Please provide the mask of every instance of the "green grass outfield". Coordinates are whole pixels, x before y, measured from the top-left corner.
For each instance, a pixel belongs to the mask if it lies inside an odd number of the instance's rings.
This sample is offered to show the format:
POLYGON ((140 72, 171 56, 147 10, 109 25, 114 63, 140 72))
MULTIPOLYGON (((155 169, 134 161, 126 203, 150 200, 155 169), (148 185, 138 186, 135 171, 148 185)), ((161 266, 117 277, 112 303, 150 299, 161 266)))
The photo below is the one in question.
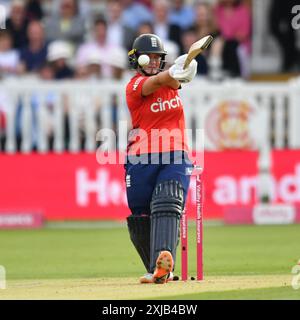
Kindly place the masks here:
MULTIPOLYGON (((276 226, 211 226, 206 224, 204 228, 204 268, 205 278, 204 282, 190 281, 186 282, 178 281, 162 285, 139 285, 138 280, 145 270, 130 242, 126 226, 121 224, 96 223, 92 229, 83 224, 78 228, 65 225, 37 230, 0 230, 0 264, 6 268, 6 290, 0 290, 0 299, 169 299, 300 299, 300 289, 296 290, 290 285, 294 275, 290 272, 300 258, 300 225, 276 226)), ((189 269, 190 275, 196 276, 195 226, 190 226, 189 231, 189 269)), ((180 247, 179 249, 175 274, 180 275, 180 247)))

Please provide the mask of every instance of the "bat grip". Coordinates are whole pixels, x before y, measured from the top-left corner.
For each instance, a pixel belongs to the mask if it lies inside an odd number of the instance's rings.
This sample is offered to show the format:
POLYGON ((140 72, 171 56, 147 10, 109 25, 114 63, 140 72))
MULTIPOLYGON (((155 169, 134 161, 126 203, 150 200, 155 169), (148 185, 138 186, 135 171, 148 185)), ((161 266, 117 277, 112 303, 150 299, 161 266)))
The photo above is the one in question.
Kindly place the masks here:
POLYGON ((191 61, 192 60, 188 58, 190 57, 187 57, 184 64, 183 68, 184 70, 190 65, 191 61))

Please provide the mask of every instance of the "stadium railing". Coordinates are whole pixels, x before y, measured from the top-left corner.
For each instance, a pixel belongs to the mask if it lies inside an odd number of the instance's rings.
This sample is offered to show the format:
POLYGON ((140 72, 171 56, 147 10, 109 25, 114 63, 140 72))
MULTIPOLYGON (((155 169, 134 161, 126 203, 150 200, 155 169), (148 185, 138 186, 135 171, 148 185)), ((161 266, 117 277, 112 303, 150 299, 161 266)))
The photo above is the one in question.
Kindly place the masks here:
MULTIPOLYGON (((0 97, 0 110, 5 119, 1 135, 6 138, 2 148, 8 153, 14 153, 18 151, 25 153, 31 152, 34 148, 40 153, 49 152, 51 136, 53 143, 51 149, 55 152, 62 152, 67 149, 71 152, 77 152, 81 151, 94 152, 97 147, 96 135, 99 129, 109 129, 116 131, 121 122, 126 134, 130 127, 129 118, 125 97, 125 82, 113 82, 109 81, 89 82, 76 81, 62 82, 45 82, 29 80, 11 80, 1 82, 0 97)), ((214 130, 213 125, 217 125, 216 114, 219 118, 224 106, 228 117, 238 109, 239 113, 228 125, 234 128, 237 117, 243 117, 243 108, 247 107, 246 124, 252 133, 257 145, 253 147, 265 146, 269 148, 300 148, 300 127, 297 122, 300 117, 300 77, 284 83, 255 83, 236 81, 229 81, 221 83, 212 83, 202 80, 197 80, 181 89, 179 94, 183 101, 187 128, 204 128, 207 135, 206 129, 214 130), (234 105, 239 106, 235 110, 234 105)), ((205 142, 205 147, 210 150, 217 149, 211 138, 207 136, 205 142)), ((124 150, 126 146, 127 136, 119 135, 119 148, 124 150)), ((113 136, 106 141, 106 146, 114 147, 113 136)))

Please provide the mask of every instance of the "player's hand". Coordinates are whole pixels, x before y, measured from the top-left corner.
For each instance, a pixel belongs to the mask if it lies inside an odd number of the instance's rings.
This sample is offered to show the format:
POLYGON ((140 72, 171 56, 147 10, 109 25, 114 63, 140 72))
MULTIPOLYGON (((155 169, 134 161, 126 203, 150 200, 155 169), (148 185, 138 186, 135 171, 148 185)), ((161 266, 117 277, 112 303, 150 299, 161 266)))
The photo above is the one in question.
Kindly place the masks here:
POLYGON ((177 58, 174 62, 174 64, 178 65, 179 66, 183 66, 188 55, 189 54, 185 54, 183 55, 182 55, 178 57, 177 58))
POLYGON ((170 76, 175 79, 179 81, 181 83, 187 83, 193 80, 197 72, 197 64, 196 60, 193 59, 190 64, 186 69, 182 69, 185 62, 187 55, 188 54, 186 54, 179 57, 175 60, 175 64, 170 67, 169 72, 170 76))

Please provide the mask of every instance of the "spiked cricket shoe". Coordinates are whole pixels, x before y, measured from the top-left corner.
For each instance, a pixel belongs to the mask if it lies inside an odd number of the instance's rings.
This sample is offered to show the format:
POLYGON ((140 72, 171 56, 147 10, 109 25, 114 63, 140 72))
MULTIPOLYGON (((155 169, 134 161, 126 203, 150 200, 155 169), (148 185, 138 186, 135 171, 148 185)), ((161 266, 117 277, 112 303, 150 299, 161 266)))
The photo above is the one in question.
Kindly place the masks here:
POLYGON ((162 284, 166 283, 170 272, 172 272, 174 263, 173 261, 173 257, 169 251, 161 251, 159 255, 156 262, 156 268, 153 275, 153 282, 157 284, 162 284))

